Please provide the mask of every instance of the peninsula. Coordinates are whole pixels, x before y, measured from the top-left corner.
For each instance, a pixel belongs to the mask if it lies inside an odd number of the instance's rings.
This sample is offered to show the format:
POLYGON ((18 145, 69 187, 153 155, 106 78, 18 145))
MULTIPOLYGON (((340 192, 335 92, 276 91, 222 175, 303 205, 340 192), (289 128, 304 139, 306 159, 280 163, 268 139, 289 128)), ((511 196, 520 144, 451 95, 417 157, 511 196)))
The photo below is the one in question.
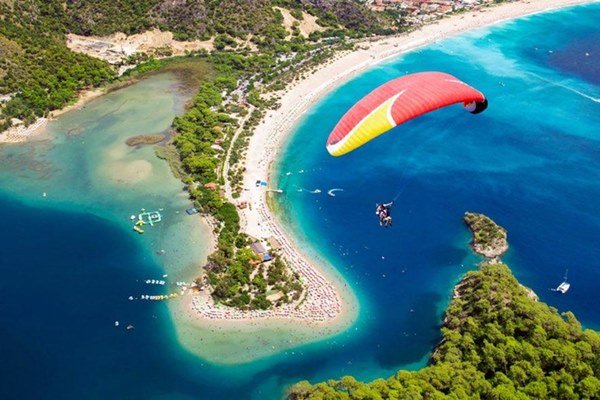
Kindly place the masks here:
MULTIPOLYGON (((484 262, 477 271, 468 272, 455 287, 453 297, 443 319, 441 339, 431 355, 428 366, 418 371, 400 371, 390 378, 363 383, 350 376, 313 385, 305 381, 292 386, 288 395, 288 400, 331 399, 366 399, 448 398, 527 399, 564 398, 568 392, 570 398, 588 399, 599 398, 600 392, 600 333, 590 329, 584 329, 571 312, 561 313, 532 297, 530 290, 520 284, 505 264, 484 262)), ((485 215, 477 214, 478 219, 497 225, 485 215)))
MULTIPOLYGON (((448 17, 407 33, 375 40, 359 41, 351 50, 344 50, 313 68, 300 79, 291 78, 290 83, 280 90, 266 89, 259 93, 265 99, 276 99, 276 106, 265 108, 262 118, 246 120, 249 130, 240 143, 242 156, 228 167, 229 174, 225 177, 225 195, 237 205, 243 205, 239 209, 241 230, 252 237, 266 239, 272 237, 285 244, 285 255, 292 271, 300 271, 301 276, 315 278, 307 287, 307 293, 316 292, 314 307, 295 309, 293 313, 285 309, 260 314, 265 317, 287 318, 292 317, 308 322, 319 321, 326 323, 328 335, 347 328, 356 315, 358 305, 344 280, 331 268, 308 260, 304 251, 300 251, 268 206, 268 197, 274 194, 256 186, 256 182, 272 180, 272 168, 283 144, 304 112, 324 94, 366 69, 399 54, 458 33, 544 10, 578 4, 578 0, 551 0, 553 1, 517 2, 504 4, 448 17), (324 298, 337 299, 328 304, 322 302, 324 298), (324 279, 328 275, 336 279, 324 279)), ((242 314, 238 311, 225 311, 211 306, 211 301, 204 295, 195 302, 201 316, 213 319, 238 319, 257 318, 259 314, 242 314)), ((260 318, 267 324, 267 319, 260 318)), ((315 329, 315 336, 320 333, 315 329)))

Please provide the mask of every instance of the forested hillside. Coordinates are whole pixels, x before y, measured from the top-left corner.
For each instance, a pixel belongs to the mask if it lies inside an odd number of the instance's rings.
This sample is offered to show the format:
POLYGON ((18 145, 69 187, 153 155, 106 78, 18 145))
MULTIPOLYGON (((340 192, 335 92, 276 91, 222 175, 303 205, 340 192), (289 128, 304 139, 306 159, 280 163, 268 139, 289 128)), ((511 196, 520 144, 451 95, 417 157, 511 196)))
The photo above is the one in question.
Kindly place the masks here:
MULTIPOLYGON (((115 0, 22 0, 16 1, 0 0, 0 95, 3 95, 0 112, 0 132, 8 127, 14 117, 28 123, 72 101, 80 89, 100 85, 115 78, 115 72, 107 63, 69 50, 65 44, 67 32, 88 35, 105 35, 117 32, 136 33, 155 28, 172 31, 178 39, 204 39, 216 36, 215 44, 218 49, 235 43, 234 39, 252 41, 260 51, 266 53, 289 48, 290 39, 282 23, 282 13, 274 7, 284 7, 300 18, 305 12, 314 15, 318 24, 328 29, 322 36, 356 35, 384 32, 390 25, 383 15, 375 14, 362 5, 352 0, 115 0)), ((292 38, 296 47, 304 38, 292 38)))
POLYGON ((97 86, 113 78, 114 73, 111 67, 103 61, 70 51, 64 43, 65 17, 60 3, 56 1, 40 1, 24 0, 11 2, 0 2, 0 78, 0 94, 11 94, 11 99, 5 99, 5 106, 1 109, 0 122, 0 131, 6 128, 12 118, 18 118, 30 123, 37 117, 45 115, 51 110, 59 108, 75 98, 76 93, 84 87, 97 86))
POLYGON ((305 11, 318 17, 318 22, 324 26, 338 27, 361 31, 371 31, 382 27, 388 23, 382 17, 370 12, 364 5, 352 0, 191 0, 69 0, 66 11, 70 21, 71 32, 87 35, 104 35, 119 31, 130 34, 156 27, 174 32, 179 39, 207 38, 217 34, 225 34, 245 39, 247 35, 268 35, 270 29, 281 28, 281 15, 272 8, 278 6, 292 10, 305 11))
POLYGON ((447 310, 442 331, 443 337, 431 358, 431 365, 419 371, 401 371, 391 378, 376 380, 370 383, 361 383, 350 377, 312 385, 303 381, 291 389, 289 399, 372 399, 600 399, 600 334, 590 329, 584 330, 571 312, 559 314, 557 310, 533 299, 525 288, 520 285, 505 265, 487 264, 477 271, 469 272, 455 290, 455 296, 447 310))

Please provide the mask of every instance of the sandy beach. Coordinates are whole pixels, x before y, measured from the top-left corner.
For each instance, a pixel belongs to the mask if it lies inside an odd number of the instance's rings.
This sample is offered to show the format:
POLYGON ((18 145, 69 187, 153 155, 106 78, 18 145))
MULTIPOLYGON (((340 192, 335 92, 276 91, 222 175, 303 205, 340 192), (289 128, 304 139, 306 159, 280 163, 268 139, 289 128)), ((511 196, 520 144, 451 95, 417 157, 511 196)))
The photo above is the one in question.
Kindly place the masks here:
POLYGON ((33 123, 28 126, 20 125, 14 126, 0 133, 0 144, 5 143, 21 143, 29 140, 43 132, 47 123, 65 113, 83 106, 90 101, 106 93, 106 89, 102 88, 95 88, 80 92, 76 101, 75 102, 60 109, 51 111, 48 117, 39 118, 33 123))
MULTIPOLYGON (((322 96, 338 85, 377 64, 397 55, 457 34, 530 14, 573 5, 589 3, 583 0, 541 0, 526 2, 510 3, 455 15, 432 23, 410 33, 359 43, 355 51, 340 54, 312 74, 280 93, 280 109, 269 111, 256 129, 249 143, 248 155, 245 164, 244 191, 238 202, 246 201, 250 206, 241 210, 242 230, 254 237, 262 239, 276 238, 282 245, 282 252, 293 270, 299 273, 308 290, 306 298, 300 305, 286 305, 275 310, 244 312, 225 307, 215 306, 207 292, 192 298, 188 303, 196 313, 188 315, 192 323, 202 325, 205 329, 218 330, 224 334, 228 330, 240 333, 249 328, 270 330, 287 329, 299 332, 311 326, 311 333, 302 339, 309 341, 338 333, 348 328, 358 315, 358 302, 348 285, 337 271, 324 260, 319 260, 311 250, 302 248, 282 226, 274 212, 267 205, 267 190, 255 185, 256 180, 269 180, 276 159, 283 144, 304 112, 322 96)), ((272 352, 255 349, 257 357, 272 352)), ((243 359, 254 358, 247 353, 243 359)))

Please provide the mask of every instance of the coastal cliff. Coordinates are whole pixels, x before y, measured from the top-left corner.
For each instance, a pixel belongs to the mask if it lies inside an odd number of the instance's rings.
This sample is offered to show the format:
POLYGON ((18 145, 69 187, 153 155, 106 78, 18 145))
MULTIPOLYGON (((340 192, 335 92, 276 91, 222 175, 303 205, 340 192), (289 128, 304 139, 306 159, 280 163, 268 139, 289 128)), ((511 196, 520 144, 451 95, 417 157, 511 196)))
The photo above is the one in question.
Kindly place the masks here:
POLYGON ((473 234, 472 240, 470 244, 474 252, 485 257, 490 261, 499 262, 499 257, 503 255, 508 249, 507 233, 505 229, 497 224, 490 218, 482 214, 466 212, 464 216, 464 220, 473 234))
MULTIPOLYGON (((545 399, 549 398, 592 399, 600 398, 600 333, 590 329, 584 329, 571 312, 560 313, 554 308, 538 300, 532 291, 519 283, 506 265, 496 262, 485 261, 477 271, 469 271, 455 287, 452 299, 446 311, 441 331, 443 336, 432 353, 428 366, 418 371, 399 371, 392 377, 364 384, 349 376, 312 385, 305 380, 289 388, 287 400, 322 399, 423 399, 464 398, 507 399, 545 399)), ((483 243, 474 238, 478 253, 483 250, 486 256, 499 257, 507 248, 506 231, 489 218, 481 214, 466 213, 465 218, 475 236, 483 237, 483 243)))

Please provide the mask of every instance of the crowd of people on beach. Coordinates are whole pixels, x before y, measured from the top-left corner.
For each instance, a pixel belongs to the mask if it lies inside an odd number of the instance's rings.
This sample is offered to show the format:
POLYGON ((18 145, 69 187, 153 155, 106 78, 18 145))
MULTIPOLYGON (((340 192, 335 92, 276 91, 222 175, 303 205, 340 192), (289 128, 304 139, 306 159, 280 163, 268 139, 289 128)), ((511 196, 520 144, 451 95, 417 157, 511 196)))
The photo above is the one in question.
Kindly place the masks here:
POLYGON ((37 130, 43 126, 48 122, 48 118, 38 118, 34 123, 27 126, 23 124, 15 126, 9 128, 4 132, 0 132, 0 143, 18 143, 23 142, 29 139, 37 130))
POLYGON ((334 318, 341 312, 341 301, 333 285, 329 282, 313 267, 307 262, 277 225, 267 210, 263 201, 262 203, 254 206, 255 212, 260 216, 264 237, 274 237, 281 244, 280 253, 286 260, 292 271, 299 274, 305 288, 305 292, 298 303, 288 303, 269 310, 262 310, 244 311, 228 307, 215 305, 211 296, 195 296, 192 302, 194 308, 202 317, 214 320, 245 320, 261 318, 275 318, 298 319, 314 322, 324 322, 334 318))

